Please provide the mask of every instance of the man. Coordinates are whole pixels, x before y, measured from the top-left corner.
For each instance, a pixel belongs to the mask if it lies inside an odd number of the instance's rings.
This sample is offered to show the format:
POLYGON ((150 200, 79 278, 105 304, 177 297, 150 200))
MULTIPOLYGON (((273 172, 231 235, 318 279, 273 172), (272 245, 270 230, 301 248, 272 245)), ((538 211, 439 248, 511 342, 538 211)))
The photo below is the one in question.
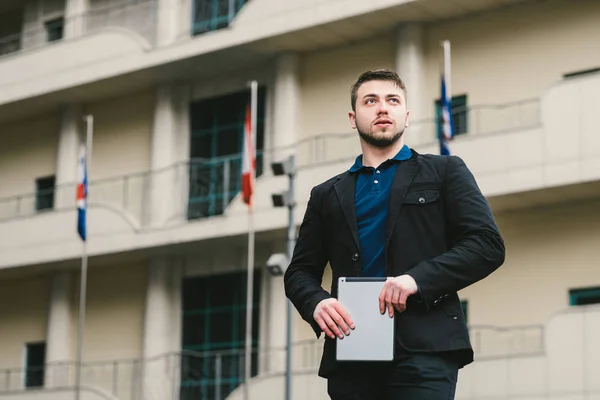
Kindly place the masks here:
POLYGON ((324 332, 325 340, 319 375, 328 379, 328 394, 332 400, 366 399, 439 400, 454 399, 458 370, 473 361, 473 352, 457 292, 489 275, 504 262, 505 247, 488 204, 464 162, 457 156, 421 155, 404 144, 403 135, 408 124, 406 87, 396 73, 385 69, 364 72, 352 86, 350 124, 359 134, 362 152, 350 169, 312 189, 293 256, 284 278, 286 294, 304 319, 311 325, 318 337, 324 332), (381 312, 396 318, 395 361, 387 363, 352 363, 335 361, 336 337, 341 340, 356 327, 344 307, 337 300, 337 281, 340 276, 369 276, 388 277, 379 299, 381 312), (331 294, 321 287, 323 271, 329 261, 332 271, 331 294))

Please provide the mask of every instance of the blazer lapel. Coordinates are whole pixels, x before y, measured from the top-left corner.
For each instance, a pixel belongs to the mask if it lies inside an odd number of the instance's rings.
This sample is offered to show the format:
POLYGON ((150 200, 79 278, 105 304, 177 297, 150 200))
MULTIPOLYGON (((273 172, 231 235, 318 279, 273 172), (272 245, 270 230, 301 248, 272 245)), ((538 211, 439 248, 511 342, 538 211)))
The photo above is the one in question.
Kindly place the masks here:
POLYGON ((399 217, 404 199, 411 184, 418 171, 419 163, 419 155, 415 154, 412 158, 404 162, 400 162, 398 166, 395 174, 390 193, 389 215, 386 232, 386 249, 388 244, 397 221, 399 217))
POLYGON ((355 198, 355 192, 356 180, 355 176, 347 172, 344 176, 334 183, 335 192, 341 204, 342 209, 351 232, 356 246, 359 250, 359 239, 354 196, 355 198))

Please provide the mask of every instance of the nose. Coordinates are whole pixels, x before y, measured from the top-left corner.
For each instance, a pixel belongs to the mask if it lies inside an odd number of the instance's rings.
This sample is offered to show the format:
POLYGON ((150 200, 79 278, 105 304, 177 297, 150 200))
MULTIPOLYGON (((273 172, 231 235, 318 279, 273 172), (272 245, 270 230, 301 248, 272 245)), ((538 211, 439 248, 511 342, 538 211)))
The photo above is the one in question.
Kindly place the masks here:
POLYGON ((378 108, 377 110, 378 114, 387 114, 388 112, 387 106, 388 108, 388 106, 386 102, 379 102, 378 104, 378 108))

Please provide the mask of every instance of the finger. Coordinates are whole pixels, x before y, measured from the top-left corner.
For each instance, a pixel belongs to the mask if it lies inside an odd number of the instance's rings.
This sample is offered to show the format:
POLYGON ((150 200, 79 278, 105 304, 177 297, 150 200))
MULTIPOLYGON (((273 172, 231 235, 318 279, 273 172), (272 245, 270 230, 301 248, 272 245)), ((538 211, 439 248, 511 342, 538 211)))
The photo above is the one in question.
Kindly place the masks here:
MULTIPOLYGON (((355 324, 347 310, 341 303, 335 303, 335 308, 338 313, 350 329, 355 329, 355 324)), ((349 331, 345 334, 349 335, 349 331)))
POLYGON ((324 318, 323 318, 320 313, 315 319, 315 320, 319 325, 324 333, 329 337, 332 339, 335 339, 335 336, 333 332, 332 332, 324 318))
POLYGON ((334 334, 332 332, 329 328, 327 324, 321 316, 320 314, 314 317, 316 323, 317 322, 322 331, 329 337, 333 339, 335 338, 334 334))
POLYGON ((350 330, 344 319, 337 310, 337 307, 333 307, 329 309, 328 308, 329 315, 331 318, 335 323, 339 329, 341 334, 342 331, 344 334, 349 335, 350 331, 350 330))
POLYGON ((386 305, 385 304, 385 299, 387 288, 387 287, 385 284, 379 296, 379 310, 381 314, 384 314, 386 305))
POLYGON ((343 335, 337 325, 331 317, 327 312, 322 313, 322 317, 330 329, 333 335, 338 337, 343 339, 343 335))
POLYGON ((401 311, 403 310, 400 307, 401 292, 397 290, 397 291, 394 292, 394 294, 392 298, 392 303, 396 309, 396 310, 401 311))
POLYGON ((393 289, 395 288, 390 287, 387 291, 385 300, 389 316, 392 317, 394 312, 394 308, 393 299, 397 290, 393 289))
POLYGON ((406 308, 406 302, 408 297, 408 293, 407 291, 403 291, 400 295, 399 302, 399 306, 401 307, 401 311, 404 311, 406 308))

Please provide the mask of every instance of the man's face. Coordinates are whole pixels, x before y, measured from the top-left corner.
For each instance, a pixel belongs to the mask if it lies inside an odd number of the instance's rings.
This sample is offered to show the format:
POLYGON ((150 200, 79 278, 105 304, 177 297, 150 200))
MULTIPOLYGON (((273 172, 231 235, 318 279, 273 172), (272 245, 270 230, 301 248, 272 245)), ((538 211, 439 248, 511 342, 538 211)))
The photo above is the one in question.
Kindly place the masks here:
POLYGON ((378 147, 387 147, 399 140, 408 124, 408 112, 406 106, 405 96, 403 90, 391 81, 374 80, 363 83, 357 91, 356 111, 349 113, 350 122, 353 128, 357 129, 362 139, 369 144, 378 147))

